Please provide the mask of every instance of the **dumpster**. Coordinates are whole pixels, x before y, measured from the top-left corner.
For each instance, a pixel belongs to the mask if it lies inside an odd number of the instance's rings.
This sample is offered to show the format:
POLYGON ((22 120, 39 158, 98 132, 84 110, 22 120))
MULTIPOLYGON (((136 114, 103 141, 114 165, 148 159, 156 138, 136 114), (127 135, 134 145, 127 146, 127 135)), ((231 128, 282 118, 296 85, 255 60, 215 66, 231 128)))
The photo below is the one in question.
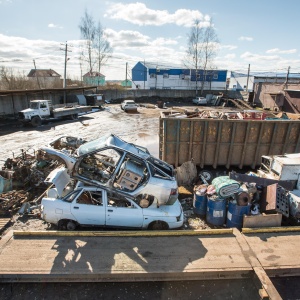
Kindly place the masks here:
POLYGON ((241 169, 246 166, 254 168, 261 164, 261 156, 266 155, 281 155, 287 153, 296 153, 300 152, 300 120, 289 120, 277 119, 265 120, 259 119, 255 120, 249 119, 214 119, 195 117, 196 118, 182 117, 170 117, 171 111, 163 111, 159 119, 159 158, 176 167, 180 166, 184 162, 193 160, 196 166, 202 167, 209 166, 216 168, 224 165, 227 169, 233 166, 238 167, 241 169))

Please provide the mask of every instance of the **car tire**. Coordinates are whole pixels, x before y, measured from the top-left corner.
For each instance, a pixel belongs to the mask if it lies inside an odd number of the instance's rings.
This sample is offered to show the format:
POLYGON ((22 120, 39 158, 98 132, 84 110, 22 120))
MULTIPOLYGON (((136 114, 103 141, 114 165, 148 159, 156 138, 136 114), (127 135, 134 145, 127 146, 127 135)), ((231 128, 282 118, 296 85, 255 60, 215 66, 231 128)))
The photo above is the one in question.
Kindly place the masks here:
POLYGON ((31 124, 33 127, 37 127, 41 126, 42 122, 43 121, 39 118, 41 117, 36 116, 31 119, 31 124))
POLYGON ((74 221, 70 220, 69 219, 66 223, 66 229, 69 231, 74 231, 76 229, 77 225, 74 221))
POLYGON ((78 114, 72 114, 71 117, 72 120, 77 120, 78 118, 78 114))
POLYGON ((148 229, 153 230, 167 230, 169 227, 167 223, 160 221, 156 221, 152 222, 150 225, 149 223, 148 229))

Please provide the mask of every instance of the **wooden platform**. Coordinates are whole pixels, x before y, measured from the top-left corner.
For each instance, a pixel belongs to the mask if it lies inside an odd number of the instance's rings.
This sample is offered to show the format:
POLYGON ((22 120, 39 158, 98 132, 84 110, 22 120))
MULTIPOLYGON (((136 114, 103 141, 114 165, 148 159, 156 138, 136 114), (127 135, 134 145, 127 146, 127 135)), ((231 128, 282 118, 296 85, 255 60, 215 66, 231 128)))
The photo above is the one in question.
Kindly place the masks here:
POLYGON ((300 276, 300 264, 297 260, 300 243, 300 231, 296 229, 292 232, 278 232, 269 228, 266 232, 260 232, 256 229, 251 229, 246 233, 240 233, 237 229, 212 232, 198 231, 142 232, 89 232, 18 232, 5 236, 0 242, 0 282, 110 282, 186 280, 256 278, 261 288, 270 296, 277 299, 278 294, 270 280, 269 276, 300 276))
POLYGON ((0 218, 0 231, 12 220, 10 218, 0 218))

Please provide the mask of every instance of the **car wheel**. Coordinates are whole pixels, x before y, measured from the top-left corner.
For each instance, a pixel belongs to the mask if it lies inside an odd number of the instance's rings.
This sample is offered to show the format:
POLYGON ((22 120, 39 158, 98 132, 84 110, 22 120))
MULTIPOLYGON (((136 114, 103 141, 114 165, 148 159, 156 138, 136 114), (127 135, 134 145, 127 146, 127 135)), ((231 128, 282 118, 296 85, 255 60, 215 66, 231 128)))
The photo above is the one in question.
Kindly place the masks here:
POLYGON ((40 118, 38 116, 34 116, 36 117, 33 117, 31 121, 31 125, 34 127, 38 127, 41 126, 42 122, 40 118))
POLYGON ((211 183, 212 179, 213 179, 213 176, 212 172, 211 172, 207 170, 202 170, 199 172, 199 176, 202 180, 202 176, 204 180, 208 182, 206 183, 211 183))
POLYGON ((70 220, 68 221, 67 221, 66 225, 66 229, 69 231, 74 231, 75 230, 77 226, 75 222, 70 220))
POLYGON ((78 114, 72 114, 71 117, 72 120, 77 120, 78 118, 78 114))
POLYGON ((165 222, 159 221, 155 221, 153 222, 149 225, 148 229, 153 230, 167 230, 169 228, 167 224, 165 222))

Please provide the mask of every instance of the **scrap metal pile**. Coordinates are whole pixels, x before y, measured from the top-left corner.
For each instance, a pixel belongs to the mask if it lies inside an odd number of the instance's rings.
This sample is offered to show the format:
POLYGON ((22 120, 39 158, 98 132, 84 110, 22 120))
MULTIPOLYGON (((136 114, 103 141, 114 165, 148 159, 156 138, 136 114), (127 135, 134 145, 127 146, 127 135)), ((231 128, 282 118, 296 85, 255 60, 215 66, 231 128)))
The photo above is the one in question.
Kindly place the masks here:
POLYGON ((189 118, 212 119, 235 120, 273 120, 277 119, 286 120, 300 120, 300 115, 280 112, 280 113, 256 110, 241 110, 237 111, 207 110, 209 109, 202 110, 196 109, 192 111, 176 107, 173 107, 169 114, 166 114, 165 117, 172 118, 189 118))
MULTIPOLYGON (((14 212, 20 208, 22 204, 39 198, 40 194, 44 192, 47 187, 44 182, 45 180, 52 170, 56 169, 60 164, 60 162, 51 158, 51 157, 40 150, 27 150, 21 149, 20 154, 6 159, 0 171, 0 215, 6 215, 14 212)), ((71 137, 66 137, 64 136, 52 142, 51 145, 53 148, 58 149, 72 153, 80 145, 85 142, 84 140, 71 137)))

